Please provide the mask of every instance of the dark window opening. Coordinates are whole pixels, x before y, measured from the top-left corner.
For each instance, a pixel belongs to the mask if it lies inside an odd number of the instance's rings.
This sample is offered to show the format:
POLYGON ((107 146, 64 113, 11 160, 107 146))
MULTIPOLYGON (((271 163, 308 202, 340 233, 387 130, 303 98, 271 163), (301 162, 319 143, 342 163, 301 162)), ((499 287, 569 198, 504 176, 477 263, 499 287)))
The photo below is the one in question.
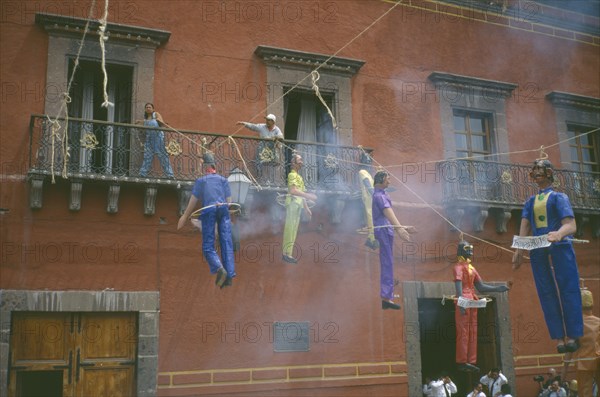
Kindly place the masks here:
MULTIPOLYGON (((462 372, 457 370, 456 359, 455 305, 451 300, 446 300, 445 304, 441 305, 441 298, 435 299, 418 299, 420 334, 421 368, 424 384, 426 376, 435 380, 442 371, 447 371, 458 389, 457 395, 465 395, 472 391, 472 387, 482 374, 475 374, 471 372, 462 372)), ((484 374, 492 368, 500 366, 497 342, 498 327, 495 320, 496 306, 495 301, 490 301, 485 309, 478 309, 478 332, 477 365, 484 374)))
MULTIPOLYGON (((285 122, 284 131, 285 139, 309 143, 338 144, 338 136, 333 126, 333 122, 327 107, 333 112, 334 94, 320 92, 327 106, 326 108, 313 91, 295 89, 285 95, 284 104, 284 116, 285 122)), ((301 154, 304 160, 304 177, 307 184, 313 186, 317 184, 331 184, 337 181, 331 170, 326 167, 325 160, 329 154, 335 158, 341 156, 333 147, 297 144, 293 147, 301 154)), ((289 164, 291 152, 286 154, 286 163, 289 164)), ((288 166, 286 173, 290 171, 288 166)))
MULTIPOLYGON (((107 89, 108 101, 115 105, 103 108, 104 98, 104 75, 99 62, 80 60, 70 91, 71 102, 68 109, 69 116, 89 120, 89 123, 83 122, 73 122, 69 124, 69 138, 72 150, 69 167, 71 172, 91 172, 122 175, 126 174, 129 164, 130 130, 126 128, 91 122, 97 120, 112 123, 130 123, 132 119, 131 109, 133 88, 133 67, 125 65, 107 64, 106 69, 108 78, 107 89)), ((69 77, 71 74, 75 63, 71 60, 69 67, 69 77)))

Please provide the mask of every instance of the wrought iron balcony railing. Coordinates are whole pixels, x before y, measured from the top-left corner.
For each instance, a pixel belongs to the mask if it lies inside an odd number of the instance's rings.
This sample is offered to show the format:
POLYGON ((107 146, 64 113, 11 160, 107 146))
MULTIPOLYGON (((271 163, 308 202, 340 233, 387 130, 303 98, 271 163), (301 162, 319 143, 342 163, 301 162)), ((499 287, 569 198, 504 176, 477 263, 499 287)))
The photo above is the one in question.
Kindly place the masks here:
POLYGON ((70 118, 67 123, 63 118, 54 125, 45 115, 32 115, 30 122, 30 144, 29 173, 35 175, 61 175, 65 169, 68 178, 104 180, 123 182, 156 183, 191 185, 201 174, 201 158, 206 146, 214 153, 219 172, 226 176, 235 168, 249 171, 263 188, 275 190, 285 190, 291 150, 296 150, 302 154, 304 160, 303 175, 307 189, 323 192, 346 194, 357 190, 357 175, 363 148, 286 140, 278 143, 250 136, 234 136, 235 143, 225 135, 194 131, 175 131, 164 128, 157 129, 137 125, 70 118), (143 171, 144 156, 152 155, 152 161, 147 173, 143 171), (169 165, 174 175, 170 179, 169 165), (63 138, 66 129, 67 143, 63 138))
MULTIPOLYGON (((444 203, 449 205, 463 203, 480 203, 492 206, 515 208, 520 208, 526 199, 537 192, 537 186, 529 176, 532 166, 487 161, 465 160, 457 159, 438 163, 438 171, 443 184, 443 197, 444 203)), ((568 195, 574 210, 586 213, 600 214, 600 173, 580 172, 562 169, 555 169, 554 174, 555 181, 554 185, 557 191, 562 191, 568 195)))

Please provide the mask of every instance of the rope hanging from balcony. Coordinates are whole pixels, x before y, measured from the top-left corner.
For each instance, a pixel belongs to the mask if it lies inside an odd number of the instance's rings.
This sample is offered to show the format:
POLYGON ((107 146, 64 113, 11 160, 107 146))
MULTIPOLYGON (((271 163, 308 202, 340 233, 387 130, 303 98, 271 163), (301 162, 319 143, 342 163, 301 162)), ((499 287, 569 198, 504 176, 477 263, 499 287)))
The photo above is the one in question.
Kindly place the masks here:
POLYGON ((92 0, 90 6, 87 19, 75 59, 73 65, 73 69, 67 85, 66 92, 62 92, 62 102, 55 118, 53 119, 47 116, 48 121, 52 124, 51 146, 52 148, 52 162, 50 163, 52 183, 55 183, 54 166, 54 156, 55 140, 58 139, 62 142, 63 146, 61 148, 63 152, 63 164, 62 177, 66 179, 68 177, 67 172, 67 165, 70 155, 68 140, 68 114, 67 107, 71 100, 69 94, 79 65, 79 61, 84 45, 86 36, 89 31, 89 27, 93 13, 95 9, 95 0, 92 0), (65 116, 65 126, 61 135, 57 132, 61 127, 58 120, 64 112, 65 116))
POLYGON ((316 69, 311 72, 312 84, 312 89, 314 90, 315 94, 326 109, 332 121, 333 126, 336 130, 337 132, 337 123, 335 118, 331 110, 322 97, 319 90, 319 85, 318 87, 317 83, 320 78, 320 75, 316 69))
POLYGON ((108 80, 108 75, 106 70, 105 49, 105 42, 108 38, 105 33, 107 26, 108 8, 108 4, 109 0, 105 0, 105 5, 103 17, 99 20, 100 24, 98 33, 99 37, 99 42, 101 50, 101 68, 104 76, 103 83, 103 95, 104 101, 101 106, 107 108, 110 106, 114 107, 113 103, 109 101, 107 90, 108 80))

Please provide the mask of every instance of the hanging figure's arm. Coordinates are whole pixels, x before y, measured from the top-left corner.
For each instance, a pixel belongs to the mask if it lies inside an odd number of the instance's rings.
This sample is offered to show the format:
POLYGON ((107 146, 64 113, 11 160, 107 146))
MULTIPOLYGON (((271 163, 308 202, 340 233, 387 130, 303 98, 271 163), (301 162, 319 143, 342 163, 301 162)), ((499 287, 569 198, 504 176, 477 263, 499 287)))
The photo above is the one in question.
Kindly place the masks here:
POLYGON ((474 284, 478 291, 481 292, 505 292, 509 290, 509 287, 506 285, 501 285, 495 286, 488 284, 485 283, 481 281, 476 281, 474 284))

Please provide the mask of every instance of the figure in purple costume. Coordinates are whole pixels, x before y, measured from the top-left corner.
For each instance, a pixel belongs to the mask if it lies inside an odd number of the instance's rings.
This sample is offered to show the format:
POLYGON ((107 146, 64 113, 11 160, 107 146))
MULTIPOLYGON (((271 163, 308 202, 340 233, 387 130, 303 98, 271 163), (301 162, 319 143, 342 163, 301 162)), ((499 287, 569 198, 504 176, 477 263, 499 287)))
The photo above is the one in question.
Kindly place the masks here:
POLYGON ((392 208, 391 200, 385 190, 389 185, 389 176, 387 172, 383 171, 378 171, 374 177, 374 189, 372 204, 372 213, 375 232, 375 237, 379 243, 380 247, 380 267, 381 271, 380 278, 382 309, 390 309, 399 310, 401 306, 393 302, 394 295, 393 254, 394 230, 403 240, 410 241, 409 233, 416 233, 415 227, 410 226, 402 226, 396 217, 392 208))

